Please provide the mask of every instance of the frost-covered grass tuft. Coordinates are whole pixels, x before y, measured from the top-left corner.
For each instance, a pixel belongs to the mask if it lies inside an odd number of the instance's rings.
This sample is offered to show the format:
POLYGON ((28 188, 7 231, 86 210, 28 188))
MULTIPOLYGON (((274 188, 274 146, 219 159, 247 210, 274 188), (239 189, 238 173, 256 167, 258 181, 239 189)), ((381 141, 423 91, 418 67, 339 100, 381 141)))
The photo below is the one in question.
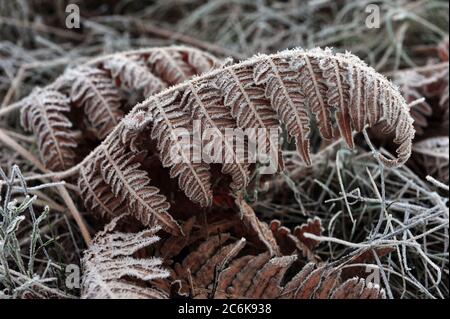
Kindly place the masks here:
POLYGON ((449 261, 448 257, 449 239, 449 224, 448 191, 432 182, 422 179, 406 166, 394 169, 388 168, 377 162, 370 151, 359 148, 353 152, 346 150, 338 142, 324 149, 313 157, 313 167, 305 167, 294 152, 284 152, 287 159, 285 176, 268 182, 258 191, 253 206, 256 211, 267 220, 277 218, 287 225, 298 225, 311 216, 319 216, 325 229, 322 237, 310 236, 321 243, 317 251, 323 260, 334 261, 346 270, 357 266, 351 262, 352 258, 364 252, 371 255, 369 261, 374 269, 378 269, 379 283, 387 291, 387 297, 396 298, 447 298, 449 294, 449 261), (385 247, 392 247, 390 254, 379 254, 385 247))
POLYGON ((49 254, 48 249, 53 243, 54 239, 47 236, 42 236, 41 229, 46 223, 49 212, 48 205, 37 213, 33 205, 37 199, 37 195, 31 195, 19 168, 13 165, 9 178, 0 167, 0 291, 0 298, 66 298, 71 296, 59 288, 62 266, 57 264, 49 254))

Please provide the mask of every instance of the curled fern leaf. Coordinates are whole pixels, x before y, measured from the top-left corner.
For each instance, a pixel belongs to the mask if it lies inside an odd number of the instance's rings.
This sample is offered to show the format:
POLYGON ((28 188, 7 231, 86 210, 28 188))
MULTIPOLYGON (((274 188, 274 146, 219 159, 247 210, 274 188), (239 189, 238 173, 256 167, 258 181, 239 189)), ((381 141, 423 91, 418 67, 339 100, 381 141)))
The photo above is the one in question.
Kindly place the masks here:
MULTIPOLYGON (((179 177, 179 185, 190 199, 205 207, 212 203, 209 166, 203 162, 191 158, 192 154, 203 154, 198 149, 204 141, 192 140, 193 119, 201 119, 202 125, 220 129, 225 126, 230 127, 274 127, 277 119, 279 128, 283 123, 289 135, 295 139, 299 154, 306 163, 310 163, 309 138, 310 129, 316 126, 324 139, 334 139, 343 137, 349 147, 353 147, 353 133, 359 132, 369 126, 382 125, 382 132, 394 135, 394 143, 398 144, 397 157, 393 159, 377 154, 386 166, 399 166, 406 162, 410 155, 414 134, 413 121, 409 113, 408 106, 396 87, 385 78, 352 54, 334 54, 329 50, 316 49, 308 51, 297 49, 270 55, 259 55, 243 62, 222 67, 203 74, 151 97, 136 106, 126 118, 131 120, 138 115, 153 119, 147 123, 152 126, 152 138, 158 142, 158 148, 164 167, 171 167, 171 177, 179 177), (170 155, 173 149, 182 154, 183 162, 174 163, 170 155), (184 142, 180 143, 176 131, 186 129, 184 142), (232 124, 231 117, 236 123, 232 124)), ((179 79, 184 72, 165 54, 159 53, 152 58, 166 62, 160 71, 167 77, 179 79)), ((245 187, 246 182, 243 176, 246 166, 237 175, 235 167, 228 169, 222 161, 223 170, 234 177, 233 189, 245 187)), ((106 141, 106 145, 119 137, 124 121, 106 141)))

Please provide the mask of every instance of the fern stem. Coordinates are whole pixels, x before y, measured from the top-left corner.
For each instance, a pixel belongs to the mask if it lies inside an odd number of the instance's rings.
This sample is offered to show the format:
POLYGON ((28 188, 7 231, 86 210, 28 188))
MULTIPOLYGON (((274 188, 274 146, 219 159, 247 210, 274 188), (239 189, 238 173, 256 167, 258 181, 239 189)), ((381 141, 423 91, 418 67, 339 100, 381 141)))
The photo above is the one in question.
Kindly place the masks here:
POLYGON ((7 106, 1 108, 0 111, 0 118, 7 115, 12 112, 16 110, 21 108, 22 106, 22 102, 21 104, 19 100, 18 102, 11 104, 7 106))

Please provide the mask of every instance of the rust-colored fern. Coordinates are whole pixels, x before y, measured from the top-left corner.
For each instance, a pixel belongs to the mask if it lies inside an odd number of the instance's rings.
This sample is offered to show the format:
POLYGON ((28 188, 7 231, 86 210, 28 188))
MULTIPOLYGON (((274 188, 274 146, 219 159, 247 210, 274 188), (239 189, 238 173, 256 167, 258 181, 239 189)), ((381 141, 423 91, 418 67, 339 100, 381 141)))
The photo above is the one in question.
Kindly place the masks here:
MULTIPOLYGON (((328 265, 317 265, 313 263, 308 263, 294 275, 288 275, 289 270, 297 259, 297 255, 279 256, 271 257, 269 253, 265 252, 255 255, 241 254, 246 245, 246 239, 229 242, 230 234, 223 233, 211 237, 203 242, 179 263, 174 265, 169 281, 177 281, 181 284, 180 293, 196 298, 273 298, 300 299, 373 299, 385 298, 384 292, 379 286, 369 283, 365 279, 354 277, 346 280, 342 278, 340 268, 328 265)), ((156 285, 160 289, 169 289, 170 283, 156 285)))

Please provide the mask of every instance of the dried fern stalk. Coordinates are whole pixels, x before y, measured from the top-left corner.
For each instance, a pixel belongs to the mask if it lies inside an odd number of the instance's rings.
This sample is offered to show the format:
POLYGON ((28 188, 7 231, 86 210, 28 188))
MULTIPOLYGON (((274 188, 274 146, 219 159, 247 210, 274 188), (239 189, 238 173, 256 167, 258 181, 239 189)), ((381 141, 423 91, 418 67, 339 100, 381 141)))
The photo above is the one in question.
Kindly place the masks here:
POLYGON ((70 168, 74 163, 74 157, 73 150, 81 140, 76 141, 73 137, 75 124, 67 117, 73 106, 82 108, 89 129, 100 140, 104 139, 122 119, 126 110, 127 102, 123 100, 124 93, 136 93, 139 101, 150 95, 158 93, 168 86, 180 83, 190 78, 194 75, 208 71, 219 65, 218 60, 205 52, 191 48, 179 46, 172 47, 153 48, 121 52, 97 58, 75 67, 69 69, 52 83, 35 91, 17 103, 21 106, 22 122, 25 129, 32 130, 38 141, 38 147, 45 164, 50 170, 58 171, 70 168))
POLYGON ((162 260, 156 258, 138 259, 131 256, 136 252, 160 240, 155 234, 160 228, 156 227, 150 228, 137 233, 125 233, 115 230, 117 223, 123 216, 120 216, 115 218, 106 226, 104 230, 98 233, 94 239, 92 244, 85 253, 82 262, 83 267, 82 290, 81 297, 88 299, 130 299, 167 298, 167 295, 157 289, 146 287, 147 282, 157 279, 166 278, 170 273, 161 267, 162 260))
MULTIPOLYGON (((93 154, 99 154, 114 141, 119 139, 127 145, 124 135, 140 134, 152 122, 151 138, 156 140, 163 166, 171 168, 171 177, 178 177, 180 187, 190 199, 202 206, 210 206, 212 197, 211 193, 209 165, 203 162, 195 163, 184 154, 194 154, 199 145, 182 143, 177 140, 176 129, 181 128, 191 130, 194 119, 200 119, 203 126, 211 127, 220 132, 232 126, 243 129, 251 127, 266 128, 283 125, 291 137, 295 139, 298 151, 306 163, 310 163, 309 134, 314 122, 324 139, 336 139, 343 137, 349 147, 353 147, 353 132, 360 132, 367 126, 383 125, 383 132, 387 134, 394 133, 394 141, 398 146, 396 159, 390 159, 381 154, 376 154, 387 167, 401 166, 410 156, 412 140, 414 136, 413 122, 406 102, 394 85, 351 53, 339 54, 317 48, 309 51, 298 49, 285 51, 272 55, 258 55, 241 63, 225 66, 168 89, 147 99, 135 107, 93 154), (173 164, 170 157, 170 149, 177 149, 185 158, 181 163, 173 164), (128 123, 142 123, 137 125, 128 123)), ((234 165, 224 169, 232 176, 234 191, 242 189, 247 185, 246 166, 235 160, 234 165)))

